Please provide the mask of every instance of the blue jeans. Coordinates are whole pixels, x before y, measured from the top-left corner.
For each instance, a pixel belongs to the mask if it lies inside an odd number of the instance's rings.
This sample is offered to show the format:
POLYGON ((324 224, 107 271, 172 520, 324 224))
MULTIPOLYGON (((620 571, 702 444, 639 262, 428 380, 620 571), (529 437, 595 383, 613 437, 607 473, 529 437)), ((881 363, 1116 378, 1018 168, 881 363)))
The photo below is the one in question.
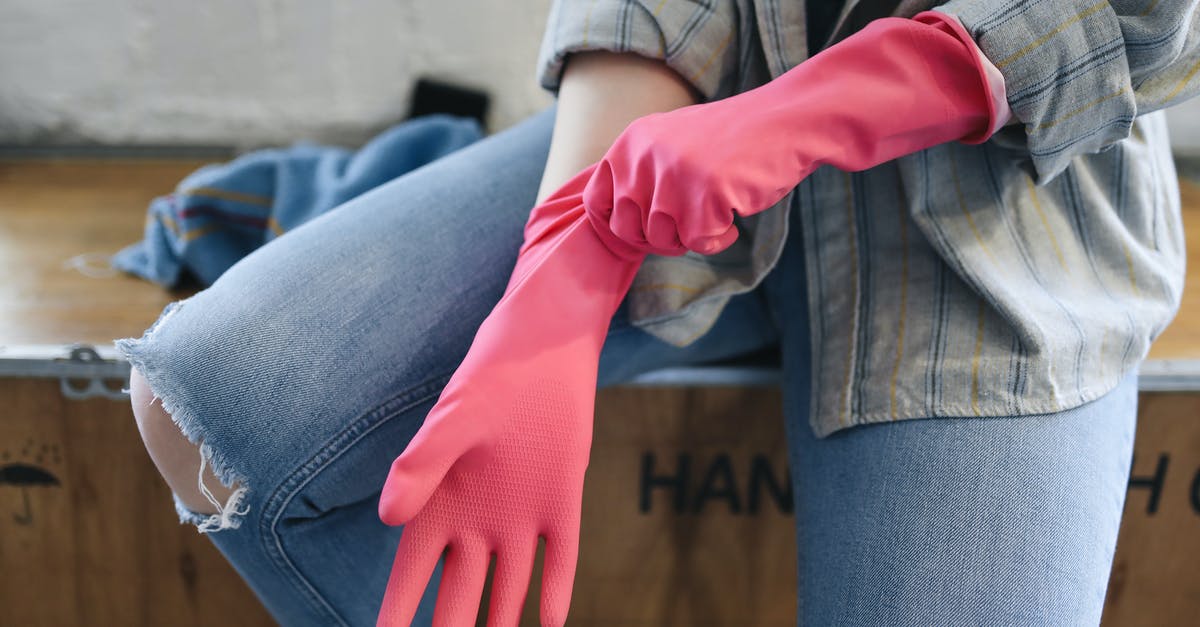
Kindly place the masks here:
MULTIPOLYGON (((210 288, 168 306, 143 336, 118 342, 192 441, 200 441, 217 475, 244 488, 222 517, 205 516, 173 501, 181 521, 200 525, 282 625, 373 625, 402 528, 385 526, 376 516, 379 493, 392 460, 405 448, 468 349, 475 331, 504 290, 545 163, 555 111, 553 106, 505 130, 355 198, 257 249, 225 272, 210 288)), ((784 360, 786 429, 795 499, 801 624, 1097 624, 1100 618, 1128 477, 1136 408, 1136 380, 1131 377, 1110 395, 1075 410, 1035 417, 929 419, 856 427, 818 441, 808 427, 809 332, 801 241, 794 228, 783 258, 759 289, 732 299, 714 328, 687 348, 673 347, 630 325, 624 304, 615 314, 601 358, 598 381, 603 388, 658 368, 721 360, 779 344, 784 360)), ((415 624, 429 624, 440 569, 432 577, 415 624)))

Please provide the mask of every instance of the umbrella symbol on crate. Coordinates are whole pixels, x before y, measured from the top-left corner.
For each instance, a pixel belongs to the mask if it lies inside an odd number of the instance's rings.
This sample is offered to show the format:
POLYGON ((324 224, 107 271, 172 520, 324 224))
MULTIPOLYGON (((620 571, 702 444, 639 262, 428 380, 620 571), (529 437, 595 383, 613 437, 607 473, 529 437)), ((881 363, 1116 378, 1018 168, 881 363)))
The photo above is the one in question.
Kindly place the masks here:
POLYGON ((14 519, 18 524, 27 525, 32 522, 32 517, 28 495, 28 489, 32 486, 47 486, 60 485, 59 481, 54 475, 42 468, 20 463, 0 466, 0 484, 8 484, 21 489, 24 505, 24 513, 14 514, 14 519))

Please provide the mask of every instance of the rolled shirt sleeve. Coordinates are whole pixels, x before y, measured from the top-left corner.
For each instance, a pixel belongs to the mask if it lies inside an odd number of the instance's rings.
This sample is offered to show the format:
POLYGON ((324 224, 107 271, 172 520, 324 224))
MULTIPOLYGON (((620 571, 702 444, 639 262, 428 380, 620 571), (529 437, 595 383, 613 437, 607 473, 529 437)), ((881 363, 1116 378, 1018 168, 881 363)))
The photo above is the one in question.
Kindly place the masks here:
POLYGON ((545 89, 557 95, 566 56, 573 52, 592 50, 633 53, 663 61, 689 83, 708 101, 717 96, 723 79, 737 70, 737 13, 735 0, 553 0, 537 61, 537 81, 545 89))
POLYGON ((1024 126, 1025 139, 1037 183, 1044 183, 1065 169, 1076 155, 1097 152, 1129 135, 1134 117, 1174 104, 1200 93, 1200 0, 1034 0, 1030 1, 952 0, 934 9, 957 17, 1004 78, 1007 99, 1014 117, 1024 126))

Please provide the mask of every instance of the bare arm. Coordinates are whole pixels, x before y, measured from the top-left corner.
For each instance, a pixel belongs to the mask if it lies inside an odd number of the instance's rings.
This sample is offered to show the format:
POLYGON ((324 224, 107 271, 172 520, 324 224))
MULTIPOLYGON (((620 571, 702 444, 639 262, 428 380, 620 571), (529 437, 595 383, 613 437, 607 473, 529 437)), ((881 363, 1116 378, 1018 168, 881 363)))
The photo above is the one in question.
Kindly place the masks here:
POLYGON ((537 204, 578 172, 601 158, 616 138, 632 120, 650 113, 671 110, 699 102, 699 94, 676 72, 661 61, 647 58, 633 53, 616 53, 605 51, 585 51, 570 54, 566 62, 558 95, 558 106, 551 144, 537 199, 537 204))

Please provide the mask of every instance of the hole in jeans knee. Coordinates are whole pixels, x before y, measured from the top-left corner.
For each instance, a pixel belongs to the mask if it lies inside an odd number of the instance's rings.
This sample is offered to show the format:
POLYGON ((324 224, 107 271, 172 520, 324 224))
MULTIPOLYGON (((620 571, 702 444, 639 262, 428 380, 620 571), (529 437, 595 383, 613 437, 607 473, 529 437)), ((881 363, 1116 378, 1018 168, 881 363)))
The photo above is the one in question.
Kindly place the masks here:
POLYGON ((230 488, 234 488, 223 505, 205 484, 204 480, 206 467, 213 456, 212 449, 202 442, 200 446, 200 466, 197 478, 198 490, 216 509, 216 513, 208 514, 197 512, 191 512, 204 519, 197 521, 191 521, 198 526, 198 532, 205 533, 227 529, 235 529, 239 527, 242 519, 249 511, 249 506, 242 503, 249 489, 243 480, 234 479, 227 483, 222 479, 222 484, 230 488))
POLYGON ((172 495, 180 521, 195 524, 201 533, 238 528, 242 517, 250 511, 245 499, 250 487, 246 477, 232 468, 222 453, 209 445, 202 421, 198 419, 195 409, 181 400, 186 398, 186 374, 180 374, 178 369, 162 366, 170 360, 159 348, 157 340, 165 322, 170 319, 184 306, 188 299, 169 304, 142 337, 115 339, 114 346, 139 373, 143 379, 152 403, 154 399, 158 399, 164 411, 186 439, 199 449, 200 461, 197 483, 198 492, 215 507, 216 513, 199 512, 191 509, 179 499, 178 494, 172 495), (221 484, 234 490, 222 504, 202 481, 208 467, 221 484))
POLYGON ((230 481, 221 481, 222 485, 230 491, 222 504, 220 495, 214 494, 205 481, 210 482, 215 475, 220 482, 221 475, 212 471, 214 455, 213 450, 206 444, 202 443, 197 447, 200 456, 199 467, 196 477, 196 491, 213 507, 200 511, 185 502, 176 491, 171 492, 180 523, 195 525, 199 533, 207 533, 240 527, 243 518, 251 509, 245 498, 249 492, 249 486, 244 479, 237 475, 230 481))

